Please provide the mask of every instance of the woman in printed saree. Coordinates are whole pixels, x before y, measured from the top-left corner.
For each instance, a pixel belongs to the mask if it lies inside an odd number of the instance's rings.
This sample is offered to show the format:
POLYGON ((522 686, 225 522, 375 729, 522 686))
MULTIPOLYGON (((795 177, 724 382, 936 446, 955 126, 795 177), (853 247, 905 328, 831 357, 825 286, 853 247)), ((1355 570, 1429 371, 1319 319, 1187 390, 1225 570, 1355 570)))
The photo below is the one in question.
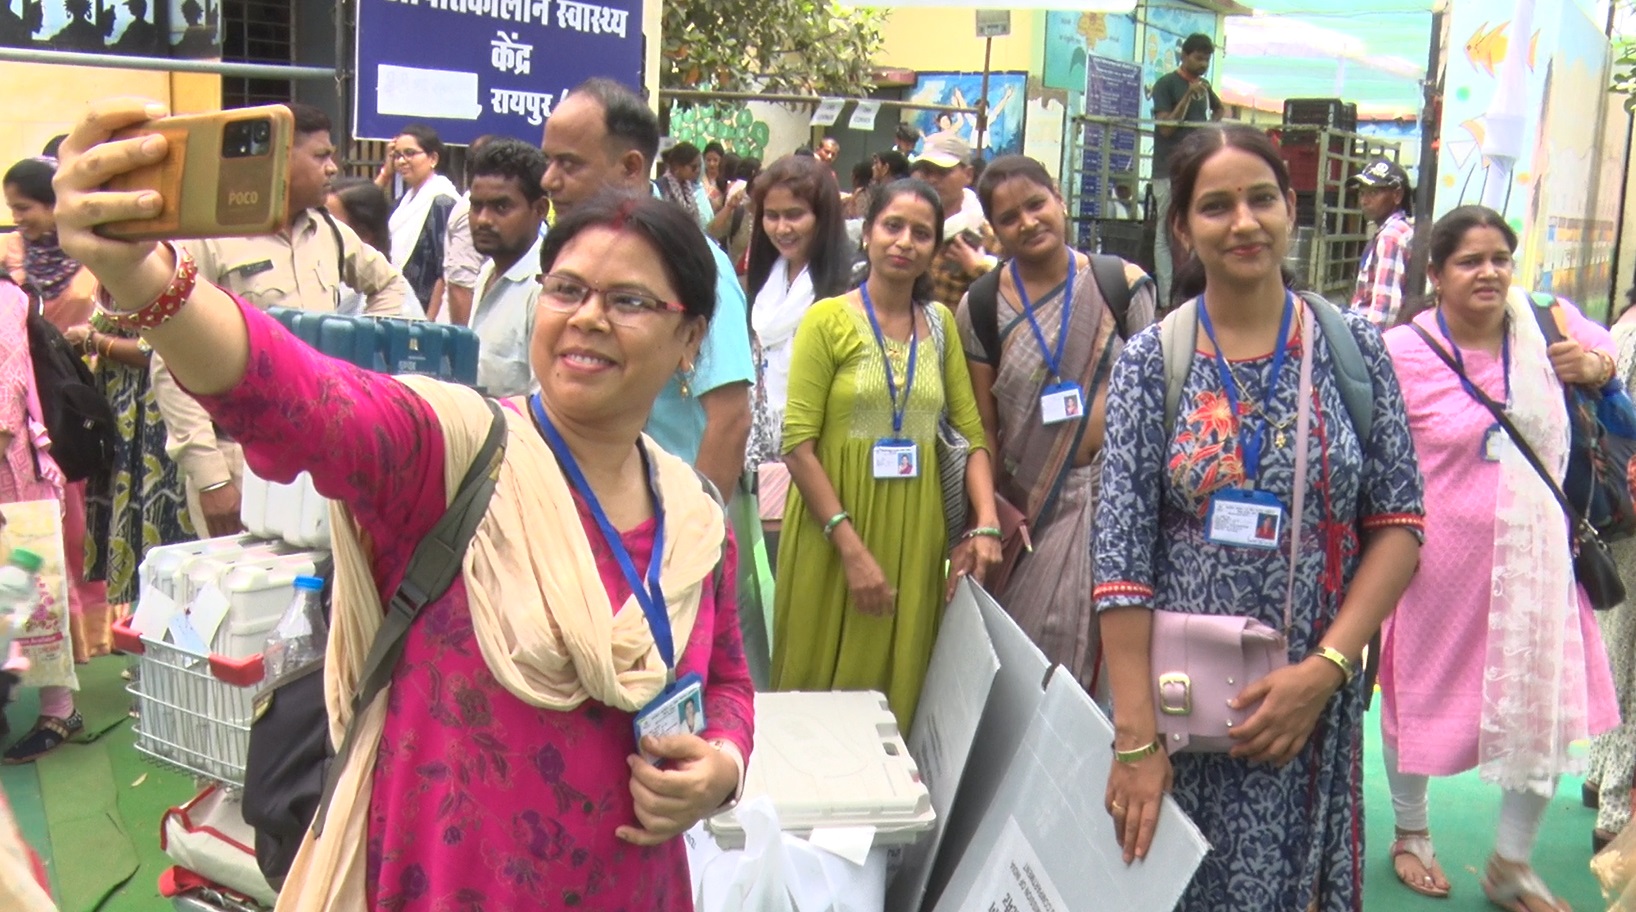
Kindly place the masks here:
POLYGON ((1084 597, 1092 585, 1092 544, 1109 374, 1127 339, 1154 321, 1154 283, 1134 265, 1123 266, 1125 311, 1116 313, 1105 296, 1121 291, 1101 288, 1089 257, 1068 247, 1066 208, 1053 180, 1040 162, 1021 155, 1005 155, 989 164, 976 190, 990 224, 1012 259, 1000 267, 997 289, 983 281, 962 300, 956 317, 986 435, 994 448, 995 490, 1026 515, 1034 550, 1022 558, 997 598, 1048 657, 1073 672, 1088 690, 1094 687, 1097 633, 1094 611, 1084 597))

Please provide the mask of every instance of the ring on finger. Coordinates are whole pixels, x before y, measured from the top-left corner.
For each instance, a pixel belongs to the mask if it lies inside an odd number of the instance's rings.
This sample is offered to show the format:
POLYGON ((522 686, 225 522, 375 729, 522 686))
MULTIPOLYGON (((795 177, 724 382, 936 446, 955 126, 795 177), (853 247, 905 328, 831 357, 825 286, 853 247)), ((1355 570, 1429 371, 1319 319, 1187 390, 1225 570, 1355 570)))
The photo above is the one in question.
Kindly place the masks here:
POLYGON ((1124 813, 1126 809, 1124 805, 1113 801, 1110 805, 1111 810, 1116 813, 1124 813))

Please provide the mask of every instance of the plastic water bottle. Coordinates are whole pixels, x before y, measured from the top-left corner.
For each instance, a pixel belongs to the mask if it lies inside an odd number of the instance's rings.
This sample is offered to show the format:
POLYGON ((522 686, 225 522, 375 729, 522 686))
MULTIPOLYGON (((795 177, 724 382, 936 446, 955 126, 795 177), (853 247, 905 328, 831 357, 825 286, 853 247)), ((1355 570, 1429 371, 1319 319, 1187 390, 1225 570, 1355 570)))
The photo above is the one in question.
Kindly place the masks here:
POLYGON ((37 602, 38 596, 38 575, 43 563, 39 555, 23 549, 14 549, 10 554, 8 564, 0 570, 0 664, 4 664, 9 656, 12 641, 22 631, 37 602))
POLYGON ((323 580, 317 577, 299 576, 294 581, 295 592, 291 602, 267 639, 263 654, 266 679, 273 680, 321 660, 325 653, 328 630, 323 613, 322 598, 323 580))

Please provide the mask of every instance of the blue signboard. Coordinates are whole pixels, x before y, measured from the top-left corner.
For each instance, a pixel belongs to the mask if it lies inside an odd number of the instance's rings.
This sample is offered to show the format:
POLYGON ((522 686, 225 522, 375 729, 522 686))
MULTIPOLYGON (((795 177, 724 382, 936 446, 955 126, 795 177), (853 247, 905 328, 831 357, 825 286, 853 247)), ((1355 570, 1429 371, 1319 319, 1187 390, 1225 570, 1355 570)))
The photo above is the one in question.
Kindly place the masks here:
POLYGON ((353 130, 359 138, 389 139, 410 122, 434 127, 446 143, 465 144, 483 134, 494 134, 539 142, 543 122, 570 88, 591 77, 609 77, 639 90, 642 84, 643 45, 642 0, 359 0, 353 130))

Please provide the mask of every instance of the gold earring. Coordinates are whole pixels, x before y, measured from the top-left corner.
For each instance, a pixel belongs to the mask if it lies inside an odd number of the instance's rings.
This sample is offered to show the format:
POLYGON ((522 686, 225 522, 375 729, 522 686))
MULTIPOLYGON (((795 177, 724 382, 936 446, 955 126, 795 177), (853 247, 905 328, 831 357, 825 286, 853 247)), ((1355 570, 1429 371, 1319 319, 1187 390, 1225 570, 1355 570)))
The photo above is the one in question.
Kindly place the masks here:
POLYGON ((684 398, 690 398, 692 394, 690 382, 693 375, 694 369, 691 364, 684 364, 679 374, 679 389, 680 395, 684 398))

